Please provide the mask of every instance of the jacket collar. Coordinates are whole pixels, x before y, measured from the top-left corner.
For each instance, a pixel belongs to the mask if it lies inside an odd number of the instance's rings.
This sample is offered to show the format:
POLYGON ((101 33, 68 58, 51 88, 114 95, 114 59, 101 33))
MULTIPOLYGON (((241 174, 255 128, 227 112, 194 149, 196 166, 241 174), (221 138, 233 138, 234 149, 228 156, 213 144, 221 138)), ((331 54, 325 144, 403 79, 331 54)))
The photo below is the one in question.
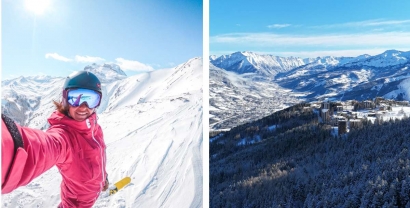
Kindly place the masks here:
POLYGON ((82 121, 77 121, 57 111, 54 111, 50 117, 48 118, 48 122, 52 125, 61 124, 67 126, 76 130, 83 133, 90 132, 91 129, 95 129, 95 125, 97 124, 96 113, 91 114, 86 120, 82 121))

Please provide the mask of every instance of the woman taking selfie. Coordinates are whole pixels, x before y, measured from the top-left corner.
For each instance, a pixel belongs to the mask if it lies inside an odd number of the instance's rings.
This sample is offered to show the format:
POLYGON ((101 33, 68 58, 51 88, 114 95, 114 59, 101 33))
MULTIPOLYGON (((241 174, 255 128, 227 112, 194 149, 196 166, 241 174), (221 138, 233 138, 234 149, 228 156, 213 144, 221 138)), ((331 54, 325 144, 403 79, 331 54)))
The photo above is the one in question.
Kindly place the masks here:
POLYGON ((50 126, 46 132, 21 126, 2 114, 2 194, 8 193, 21 186, 26 185, 35 178, 56 165, 62 175, 61 190, 61 202, 59 207, 92 207, 101 192, 106 190, 109 184, 106 169, 106 161, 105 146, 102 129, 97 122, 96 108, 100 105, 102 94, 100 81, 95 75, 87 71, 80 71, 67 77, 63 87, 61 102, 54 102, 56 109, 48 119, 50 126))

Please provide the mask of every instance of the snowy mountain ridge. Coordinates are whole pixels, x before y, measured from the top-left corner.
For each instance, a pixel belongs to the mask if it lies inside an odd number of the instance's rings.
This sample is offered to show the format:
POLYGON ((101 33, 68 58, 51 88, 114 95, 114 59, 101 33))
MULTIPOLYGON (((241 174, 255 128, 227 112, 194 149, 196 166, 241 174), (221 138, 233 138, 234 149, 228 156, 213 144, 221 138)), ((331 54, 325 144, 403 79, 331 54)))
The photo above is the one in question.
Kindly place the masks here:
POLYGON ((366 54, 355 57, 338 57, 328 56, 302 59, 292 57, 286 58, 269 55, 261 55, 250 52, 239 52, 210 59, 210 111, 211 116, 210 125, 211 129, 227 129, 271 114, 276 111, 303 101, 332 100, 360 100, 372 99, 378 96, 398 100, 410 100, 410 88, 408 88, 410 77, 410 52, 404 52, 396 50, 389 50, 378 55, 372 56, 366 54), (241 85, 234 84, 231 79, 238 80, 242 80, 241 85), (237 119, 239 115, 248 115, 241 119, 237 119), (214 67, 223 71, 216 72, 214 67), (232 102, 238 98, 242 98, 238 101, 232 102), (287 66, 295 66, 294 69, 287 66), (272 88, 275 92, 269 92, 272 88), (265 102, 269 99, 271 103, 265 102))
POLYGON ((210 58, 210 62, 217 67, 222 68, 229 71, 233 71, 240 74, 247 73, 257 73, 264 76, 273 77, 279 73, 283 73, 302 66, 306 65, 311 67, 319 65, 333 67, 339 66, 340 67, 354 67, 352 66, 361 67, 374 67, 378 68, 383 67, 394 66, 407 63, 410 61, 410 51, 406 52, 395 50, 388 50, 383 53, 375 56, 371 56, 366 54, 355 57, 340 57, 328 56, 312 58, 282 57, 265 54, 259 54, 252 52, 245 51, 243 52, 237 52, 227 55, 223 55, 219 57, 211 56, 210 58))
POLYGON ((346 63, 345 66, 347 67, 352 66, 356 66, 379 67, 377 68, 384 67, 390 67, 403 64, 410 62, 410 51, 406 52, 404 52, 396 50, 388 50, 383 53, 375 56, 370 56, 360 61, 355 61, 350 63, 346 63))
POLYGON ((240 74, 247 73, 255 73, 262 74, 268 76, 273 76, 278 73, 287 71, 291 69, 305 64, 303 60, 304 59, 292 57, 286 58, 276 56, 268 55, 262 55, 251 52, 245 52, 238 52, 228 55, 223 55, 217 58, 213 57, 213 61, 211 58, 211 63, 217 67, 222 68, 226 70, 236 72, 240 74))
MULTIPOLYGON (((124 78, 120 72, 117 77, 123 78, 115 81, 101 77, 101 73, 95 73, 102 80, 103 100, 97 111, 100 124, 104 133, 104 138, 107 145, 107 170, 110 182, 114 182, 125 176, 131 176, 131 184, 113 196, 107 197, 103 192, 93 207, 202 207, 202 62, 202 58, 194 58, 171 69, 157 70, 124 78)), ((28 77, 2 82, 2 105, 3 113, 8 114, 14 119, 25 115, 24 121, 29 127, 47 129, 46 120, 54 109, 52 100, 58 100, 61 96, 61 89, 65 78, 48 78, 42 81, 34 80, 28 77)), ((59 191, 61 176, 57 169, 54 167, 24 187, 19 188, 11 193, 2 196, 3 207, 56 207, 60 200, 59 191)), ((103 74, 110 68, 102 66, 86 69, 91 70, 99 70, 103 74)))
POLYGON ((91 65, 89 65, 84 68, 84 70, 89 71, 90 71, 98 76, 101 82, 110 82, 126 78, 127 76, 124 71, 122 71, 120 67, 116 64, 109 64, 107 63, 100 65, 94 63, 91 65))

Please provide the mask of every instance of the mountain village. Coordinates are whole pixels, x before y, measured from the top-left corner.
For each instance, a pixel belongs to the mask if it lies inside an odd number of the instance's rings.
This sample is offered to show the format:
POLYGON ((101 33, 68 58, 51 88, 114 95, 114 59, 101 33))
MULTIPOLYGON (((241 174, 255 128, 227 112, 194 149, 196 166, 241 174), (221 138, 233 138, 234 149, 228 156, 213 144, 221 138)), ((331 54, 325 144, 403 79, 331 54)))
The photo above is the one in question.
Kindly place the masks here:
POLYGON ((386 99, 381 97, 378 97, 373 100, 355 101, 357 100, 339 101, 332 101, 312 102, 310 107, 306 107, 307 109, 312 107, 319 117, 319 122, 331 125, 334 130, 334 134, 341 135, 348 133, 351 128, 360 128, 365 120, 373 122, 378 121, 385 121, 399 119, 410 116, 410 106, 409 101, 398 101, 386 99))

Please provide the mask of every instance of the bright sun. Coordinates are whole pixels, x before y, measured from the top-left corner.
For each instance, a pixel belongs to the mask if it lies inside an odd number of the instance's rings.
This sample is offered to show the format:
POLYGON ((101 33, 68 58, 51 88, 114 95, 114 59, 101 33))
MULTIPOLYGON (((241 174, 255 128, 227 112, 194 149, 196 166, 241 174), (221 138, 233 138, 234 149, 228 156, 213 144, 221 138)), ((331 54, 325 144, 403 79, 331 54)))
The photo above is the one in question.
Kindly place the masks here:
POLYGON ((43 14, 45 10, 49 7, 50 3, 50 0, 25 0, 25 6, 28 10, 33 12, 37 15, 39 15, 43 14))

